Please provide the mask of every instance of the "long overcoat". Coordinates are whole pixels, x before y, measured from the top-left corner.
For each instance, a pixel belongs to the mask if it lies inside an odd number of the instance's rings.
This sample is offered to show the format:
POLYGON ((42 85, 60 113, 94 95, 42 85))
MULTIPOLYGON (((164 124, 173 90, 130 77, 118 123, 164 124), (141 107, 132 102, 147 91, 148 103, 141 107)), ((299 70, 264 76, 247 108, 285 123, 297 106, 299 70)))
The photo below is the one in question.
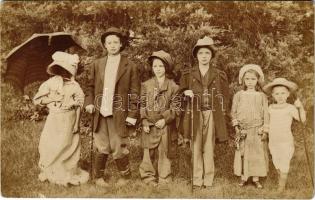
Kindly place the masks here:
MULTIPOLYGON (((210 104, 212 105, 211 110, 213 111, 215 128, 215 133, 216 137, 220 142, 228 140, 227 119, 227 114, 230 113, 230 104, 231 104, 229 92, 229 85, 226 73, 214 67, 210 67, 207 73, 209 73, 209 77, 207 85, 208 93, 207 95, 210 96, 210 104)), ((182 127, 181 130, 186 138, 190 138, 191 131, 190 120, 190 114, 188 114, 187 110, 192 108, 187 107, 188 102, 188 98, 183 98, 183 92, 188 89, 192 90, 195 96, 194 98, 193 113, 193 126, 195 130, 198 127, 201 120, 199 112, 201 111, 201 104, 200 106, 201 98, 200 98, 204 93, 201 77, 198 66, 193 67, 188 69, 183 70, 180 81, 180 86, 178 95, 184 100, 182 106, 184 110, 180 126, 182 127)))
MULTIPOLYGON (((121 54, 121 58, 118 69, 115 88, 113 108, 113 116, 116 129, 121 137, 125 137, 128 136, 128 131, 125 120, 129 117, 137 119, 139 115, 139 102, 140 84, 139 73, 137 68, 134 63, 129 60, 126 55, 121 54)), ((100 113, 100 109, 102 100, 104 83, 104 76, 107 59, 107 56, 100 58, 95 60, 92 64, 90 68, 89 79, 87 87, 85 102, 85 106, 88 105, 93 104, 96 109, 94 115, 94 132, 98 131, 98 125, 100 113)))

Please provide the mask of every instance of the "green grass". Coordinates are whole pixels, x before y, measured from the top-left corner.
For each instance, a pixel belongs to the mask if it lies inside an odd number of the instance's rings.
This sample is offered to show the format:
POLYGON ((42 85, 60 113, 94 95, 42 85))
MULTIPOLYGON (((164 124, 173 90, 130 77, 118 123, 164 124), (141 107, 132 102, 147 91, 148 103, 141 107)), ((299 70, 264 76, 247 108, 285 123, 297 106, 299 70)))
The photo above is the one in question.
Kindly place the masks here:
MULTIPOLYGON (((40 133, 43 126, 44 122, 19 121, 14 121, 2 120, 1 137, 1 187, 2 195, 6 197, 109 197, 126 197, 163 198, 167 197, 172 198, 287 198, 308 199, 312 197, 313 193, 311 185, 303 147, 301 137, 298 133, 295 134, 296 140, 296 150, 291 163, 291 168, 288 179, 287 190, 282 194, 277 194, 276 189, 277 185, 276 174, 275 170, 271 162, 268 177, 263 179, 264 189, 260 190, 251 185, 241 188, 237 185, 239 178, 233 175, 233 148, 225 144, 216 144, 215 159, 216 171, 214 185, 211 189, 196 191, 192 194, 188 183, 189 177, 189 168, 187 154, 187 150, 179 148, 177 159, 173 160, 173 171, 175 172, 172 183, 162 188, 154 188, 147 186, 141 182, 139 175, 138 169, 141 159, 141 149, 138 144, 139 143, 137 139, 132 142, 130 158, 131 156, 132 182, 126 187, 117 189, 114 185, 118 175, 114 162, 110 159, 107 169, 106 176, 111 178, 109 180, 111 187, 107 189, 101 188, 91 183, 79 186, 65 187, 47 183, 42 183, 37 180, 37 176, 39 172, 38 163, 39 156, 37 147, 38 147, 40 133)), ((82 160, 89 161, 89 144, 90 138, 87 134, 81 133, 82 145, 82 160)), ((313 164, 313 135, 309 129, 307 137, 310 156, 313 164)))

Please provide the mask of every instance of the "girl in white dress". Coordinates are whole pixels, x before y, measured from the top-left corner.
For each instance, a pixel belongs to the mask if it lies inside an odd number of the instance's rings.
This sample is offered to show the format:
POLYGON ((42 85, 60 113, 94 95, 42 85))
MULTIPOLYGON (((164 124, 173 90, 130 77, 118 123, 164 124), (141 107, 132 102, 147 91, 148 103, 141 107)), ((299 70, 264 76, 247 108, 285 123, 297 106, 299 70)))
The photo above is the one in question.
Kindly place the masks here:
POLYGON ((269 106, 270 121, 269 140, 269 147, 272 158, 273 163, 279 174, 280 175, 278 189, 279 191, 283 191, 285 188, 288 172, 289 172, 290 162, 294 152, 294 141, 291 129, 292 120, 294 119, 300 121, 305 122, 306 118, 305 111, 302 104, 298 98, 294 103, 294 105, 287 103, 287 99, 291 93, 289 92, 294 92, 297 88, 296 84, 283 78, 275 78, 272 82, 268 84, 263 88, 267 93, 271 94, 274 99, 276 103, 269 106))
POLYGON ((84 94, 78 83, 74 79, 79 61, 79 57, 77 55, 73 55, 63 52, 55 52, 52 57, 54 61, 47 67, 47 72, 53 76, 42 84, 34 98, 34 103, 40 105, 49 107, 49 115, 48 115, 40 138, 39 147, 39 155, 40 153, 39 166, 41 171, 39 175, 39 180, 43 181, 47 180, 52 183, 66 186, 69 184, 76 185, 87 182, 89 178, 89 173, 77 167, 80 156, 79 127, 80 111, 83 105, 84 99, 84 94))

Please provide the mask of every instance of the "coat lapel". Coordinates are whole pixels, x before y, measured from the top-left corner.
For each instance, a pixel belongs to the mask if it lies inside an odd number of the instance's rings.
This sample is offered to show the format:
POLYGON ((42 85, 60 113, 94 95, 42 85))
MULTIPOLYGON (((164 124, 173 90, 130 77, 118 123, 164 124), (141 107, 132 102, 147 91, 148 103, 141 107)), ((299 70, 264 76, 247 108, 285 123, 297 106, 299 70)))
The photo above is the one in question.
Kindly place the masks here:
POLYGON ((103 57, 100 61, 99 66, 99 71, 100 79, 103 86, 104 84, 104 77, 106 64, 107 60, 107 56, 103 57))
POLYGON ((126 60, 125 56, 121 55, 121 59, 119 65, 117 74, 116 79, 116 84, 122 76, 126 71, 127 69, 126 65, 127 63, 127 58, 126 60))
MULTIPOLYGON (((208 86, 212 83, 216 76, 217 75, 214 69, 212 69, 214 68, 210 66, 209 70, 206 72, 209 74, 208 83, 207 81, 207 86, 208 86)), ((202 83, 201 79, 201 75, 199 71, 198 66, 197 66, 193 68, 191 74, 192 72, 192 75, 195 79, 201 83, 202 83)))
POLYGON ((209 73, 209 78, 208 79, 207 86, 208 86, 212 83, 216 76, 216 73, 214 69, 212 68, 214 67, 210 67, 207 73, 209 73))
POLYGON ((192 72, 191 72, 193 77, 201 83, 201 77, 198 67, 194 67, 192 70, 192 72))

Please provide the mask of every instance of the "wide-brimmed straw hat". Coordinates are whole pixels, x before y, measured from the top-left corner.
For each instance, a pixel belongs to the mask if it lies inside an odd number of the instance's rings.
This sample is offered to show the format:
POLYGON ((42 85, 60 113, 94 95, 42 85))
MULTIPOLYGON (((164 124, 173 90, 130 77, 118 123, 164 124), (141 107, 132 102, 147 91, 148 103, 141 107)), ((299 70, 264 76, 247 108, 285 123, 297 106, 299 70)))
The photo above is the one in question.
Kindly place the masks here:
POLYGON ((76 75, 74 74, 76 73, 79 61, 79 56, 76 54, 70 54, 65 52, 57 51, 52 56, 53 61, 47 68, 47 73, 51 75, 59 75, 56 71, 56 66, 59 66, 63 68, 67 71, 72 75, 76 75))
POLYGON ((122 30, 116 27, 111 27, 107 29, 101 36, 101 40, 103 47, 104 45, 104 43, 107 36, 111 35, 115 35, 119 37, 122 44, 122 47, 120 49, 121 52, 126 46, 127 42, 127 36, 123 34, 122 30))
POLYGON ((207 36, 206 36, 203 38, 198 40, 196 44, 193 48, 192 53, 193 57, 196 58, 197 56, 196 57, 197 51, 201 48, 206 48, 210 49, 212 53, 212 57, 214 57, 215 53, 215 51, 213 47, 214 43, 213 39, 207 36))
POLYGON ((276 86, 284 86, 288 88, 290 92, 293 92, 297 90, 298 88, 297 84, 295 84, 295 83, 284 78, 275 78, 273 81, 265 85, 263 88, 264 91, 269 94, 271 93, 273 88, 276 86))
POLYGON ((152 65, 153 59, 156 58, 160 59, 161 60, 166 64, 168 65, 168 70, 171 71, 173 70, 173 66, 174 64, 170 54, 162 50, 154 52, 153 52, 151 56, 148 58, 148 62, 151 66, 152 65))
POLYGON ((252 70, 256 71, 259 75, 259 79, 258 80, 259 84, 263 84, 264 80, 264 75, 262 70, 260 66, 256 64, 248 64, 244 65, 240 70, 239 75, 239 84, 242 84, 242 81, 243 77, 248 70, 252 70))

